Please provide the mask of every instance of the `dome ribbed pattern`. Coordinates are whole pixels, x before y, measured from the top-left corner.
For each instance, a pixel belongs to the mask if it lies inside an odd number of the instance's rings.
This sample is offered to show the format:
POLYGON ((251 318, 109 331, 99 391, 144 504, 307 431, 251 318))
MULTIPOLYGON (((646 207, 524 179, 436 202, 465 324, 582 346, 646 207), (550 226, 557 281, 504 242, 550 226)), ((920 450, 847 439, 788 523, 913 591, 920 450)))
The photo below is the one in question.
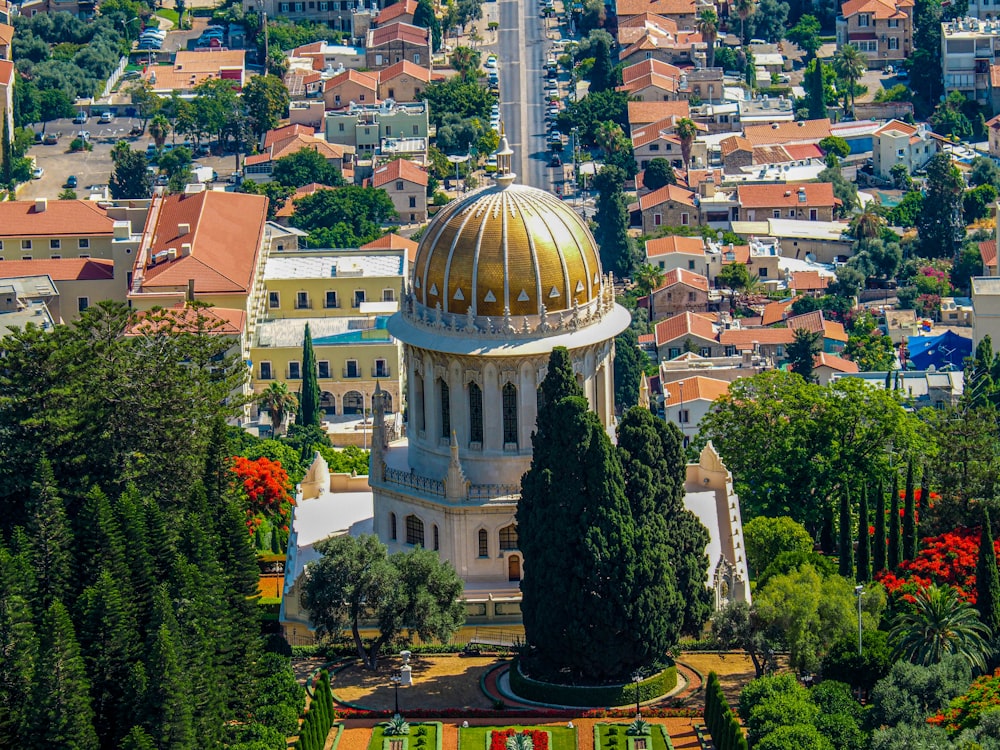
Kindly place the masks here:
POLYGON ((517 184, 494 186, 451 202, 429 224, 419 245, 413 266, 412 287, 415 301, 433 310, 440 303, 444 313, 466 314, 472 304, 475 315, 501 317, 507 308, 512 316, 539 315, 543 304, 548 312, 570 311, 599 297, 602 273, 596 244, 586 224, 564 202, 548 192, 517 184))

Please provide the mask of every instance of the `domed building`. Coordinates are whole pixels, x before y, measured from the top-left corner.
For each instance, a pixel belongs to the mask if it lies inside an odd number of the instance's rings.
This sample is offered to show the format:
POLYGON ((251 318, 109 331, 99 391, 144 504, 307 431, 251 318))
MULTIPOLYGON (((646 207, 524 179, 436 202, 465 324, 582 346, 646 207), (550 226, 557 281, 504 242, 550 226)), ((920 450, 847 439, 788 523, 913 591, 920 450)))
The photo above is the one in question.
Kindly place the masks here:
POLYGON ((569 348, 575 373, 591 407, 611 431, 614 418, 613 379, 614 337, 630 324, 630 314, 614 301, 612 280, 603 275, 596 244, 586 224, 562 200, 547 192, 515 183, 510 170, 511 149, 502 137, 496 184, 452 201, 430 222, 421 240, 400 311, 389 320, 388 330, 403 343, 406 372, 407 439, 388 443, 378 397, 370 482, 374 497, 374 531, 392 552, 420 545, 449 559, 465 582, 471 617, 517 618, 523 562, 518 548, 515 515, 522 475, 530 466, 537 409, 537 388, 546 373, 550 351, 557 346, 569 348))

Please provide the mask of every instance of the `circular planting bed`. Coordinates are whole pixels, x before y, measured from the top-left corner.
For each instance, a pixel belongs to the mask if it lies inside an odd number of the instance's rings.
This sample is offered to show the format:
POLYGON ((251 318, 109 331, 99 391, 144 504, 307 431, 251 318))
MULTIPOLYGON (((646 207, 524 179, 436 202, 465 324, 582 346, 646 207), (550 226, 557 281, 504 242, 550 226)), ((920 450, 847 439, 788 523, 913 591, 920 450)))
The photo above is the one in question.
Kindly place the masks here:
MULTIPOLYGON (((586 707, 610 707, 627 705, 636 701, 636 682, 597 686, 579 686, 548 682, 525 676, 521 670, 519 660, 514 660, 508 675, 510 690, 514 696, 533 702, 561 706, 586 707)), ((673 665, 641 681, 638 685, 640 702, 644 703, 664 696, 673 690, 677 683, 677 668, 673 665)))

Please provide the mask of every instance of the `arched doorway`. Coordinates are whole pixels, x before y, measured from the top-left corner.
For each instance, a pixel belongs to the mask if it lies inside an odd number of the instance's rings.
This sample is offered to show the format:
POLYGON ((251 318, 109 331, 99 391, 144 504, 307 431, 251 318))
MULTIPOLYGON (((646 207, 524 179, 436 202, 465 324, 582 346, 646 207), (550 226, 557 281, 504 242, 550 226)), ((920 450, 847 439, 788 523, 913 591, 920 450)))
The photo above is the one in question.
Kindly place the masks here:
POLYGON ((521 569, 519 555, 511 555, 508 559, 508 581, 521 581, 521 569))
POLYGON ((321 409, 326 413, 332 415, 336 415, 335 398, 331 392, 323 391, 321 395, 320 404, 321 409))
POLYGON ((364 402, 362 394, 356 391, 349 391, 342 397, 342 413, 345 415, 361 415, 364 407, 364 402))
POLYGON ((393 412, 392 403, 392 397, 390 393, 383 391, 383 399, 384 413, 389 414, 393 412))

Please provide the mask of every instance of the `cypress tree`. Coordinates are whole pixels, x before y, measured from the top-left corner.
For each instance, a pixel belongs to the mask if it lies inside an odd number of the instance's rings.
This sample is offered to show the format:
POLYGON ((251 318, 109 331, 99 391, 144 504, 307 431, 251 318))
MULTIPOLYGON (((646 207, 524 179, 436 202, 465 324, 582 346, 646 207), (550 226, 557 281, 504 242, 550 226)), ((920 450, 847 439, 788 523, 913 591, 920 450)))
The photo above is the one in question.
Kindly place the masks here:
POLYGON ((873 557, 873 574, 877 574, 886 569, 886 556, 887 546, 885 517, 886 513, 884 487, 882 478, 880 477, 877 485, 876 496, 874 526, 873 557))
POLYGON ((150 681, 148 713, 152 719, 153 735, 160 738, 159 746, 165 750, 187 750, 195 746, 195 734, 193 726, 192 700, 187 688, 187 680, 174 635, 167 623, 163 622, 151 637, 146 671, 156 677, 150 681))
POLYGON ((133 726, 132 728, 124 738, 119 746, 120 750, 156 750, 156 746, 149 734, 141 726, 133 726))
POLYGON ((851 504, 848 490, 845 486, 841 491, 840 496, 839 541, 839 574, 845 578, 850 579, 854 574, 853 557, 854 553, 852 544, 851 521, 851 504))
POLYGON ((2 152, 2 157, 0 157, 0 184, 5 187, 13 187, 12 182, 12 140, 7 117, 3 117, 3 121, 2 142, 0 142, 0 152, 2 152))
POLYGON ((868 502, 866 485, 862 483, 859 501, 858 534, 857 539, 857 565, 856 580, 860 583, 866 583, 871 580, 870 544, 868 502))
POLYGON ((90 689, 85 666, 69 614, 60 601, 56 600, 49 607, 44 618, 38 667, 35 673, 35 698, 30 709, 33 713, 31 738, 33 742, 29 747, 43 748, 66 747, 75 750, 97 750, 99 744, 93 721, 94 716, 90 701, 90 689))
POLYGON ((1000 575, 997 564, 994 541, 989 514, 985 506, 982 510, 982 527, 976 573, 977 608, 979 612, 981 622, 989 628, 996 642, 1000 642, 1000 575))
POLYGON ((924 517, 924 513, 930 506, 930 462, 925 460, 922 467, 921 480, 919 495, 916 501, 916 515, 915 520, 918 541, 920 536, 920 522, 924 517))
POLYGON ((63 501, 56 486, 52 465, 47 459, 43 458, 38 463, 28 502, 27 534, 32 564, 34 568, 37 586, 35 607, 38 614, 45 612, 55 600, 66 601, 71 594, 73 560, 71 551, 73 540, 63 501))
POLYGON ((125 538, 107 496, 97 487, 93 487, 87 494, 81 511, 76 520, 77 530, 74 537, 74 546, 76 554, 76 583, 82 589, 95 584, 102 571, 109 571, 119 587, 124 585, 123 600, 130 608, 133 600, 130 583, 130 575, 125 538))
POLYGON ((318 367, 313 346, 312 338, 309 324, 306 322, 304 334, 302 362, 302 388, 300 397, 302 420, 300 424, 320 426, 320 404, 321 396, 318 381, 318 367))
POLYGON ((623 613, 631 612, 635 594, 631 582, 637 568, 635 530, 626 496, 620 459, 597 415, 590 411, 586 400, 575 395, 556 400, 568 380, 574 380, 567 353, 555 351, 550 359, 550 373, 555 365, 555 380, 543 383, 544 404, 540 404, 531 465, 522 482, 522 498, 517 510, 519 543, 525 558, 526 574, 522 583, 522 608, 526 639, 538 661, 546 670, 568 669, 572 675, 601 679, 620 676, 635 665, 618 648, 623 613), (563 592, 558 598, 551 595, 555 590, 563 592))
POLYGON ((913 560, 916 554, 916 529, 914 489, 914 463, 912 457, 908 461, 906 478, 905 491, 903 525, 903 560, 913 560))
POLYGON ((831 556, 835 553, 834 530, 834 511, 832 502, 828 500, 824 503, 822 514, 822 524, 820 534, 820 544, 822 552, 826 555, 831 556))
POLYGON ((900 516, 899 511, 898 472, 894 471, 893 476, 892 492, 890 497, 889 514, 889 532, 887 552, 887 566, 890 571, 895 571, 900 564, 901 540, 900 516))

